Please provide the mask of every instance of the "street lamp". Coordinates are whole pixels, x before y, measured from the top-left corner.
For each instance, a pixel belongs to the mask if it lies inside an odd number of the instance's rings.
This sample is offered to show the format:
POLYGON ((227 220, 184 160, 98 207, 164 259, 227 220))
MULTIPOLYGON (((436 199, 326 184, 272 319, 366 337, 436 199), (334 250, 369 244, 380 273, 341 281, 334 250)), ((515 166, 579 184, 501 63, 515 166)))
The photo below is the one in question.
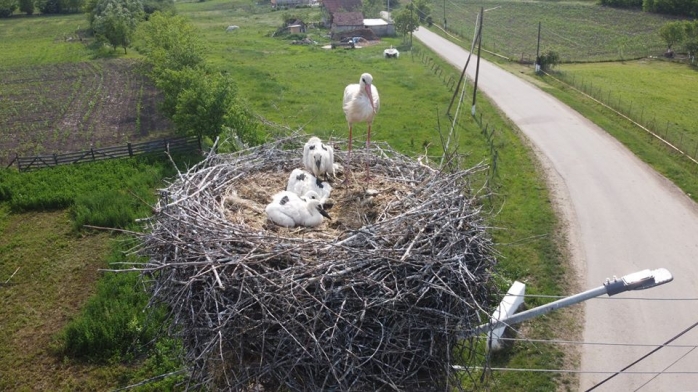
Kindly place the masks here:
POLYGON ((542 315, 554 310, 578 303, 605 294, 612 296, 625 291, 642 290, 652 288, 672 281, 673 277, 669 271, 663 268, 652 270, 648 269, 626 275, 620 278, 607 279, 602 286, 549 303, 514 315, 508 318, 494 322, 483 324, 469 331, 467 331, 465 337, 473 336, 502 327, 516 324, 534 317, 542 315))

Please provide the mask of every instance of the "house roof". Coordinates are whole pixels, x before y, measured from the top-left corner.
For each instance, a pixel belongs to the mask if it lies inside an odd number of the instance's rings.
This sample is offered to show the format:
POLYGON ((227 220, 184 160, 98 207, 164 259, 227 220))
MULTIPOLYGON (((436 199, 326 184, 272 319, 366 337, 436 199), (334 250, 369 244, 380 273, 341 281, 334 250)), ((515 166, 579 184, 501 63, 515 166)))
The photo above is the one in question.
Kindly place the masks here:
POLYGON ((363 14, 360 12, 338 12, 334 14, 333 23, 340 26, 355 26, 359 25, 363 26, 363 14))
POLYGON ((361 9, 362 4, 362 0, 323 0, 323 5, 331 15, 341 10, 346 12, 357 11, 361 9))

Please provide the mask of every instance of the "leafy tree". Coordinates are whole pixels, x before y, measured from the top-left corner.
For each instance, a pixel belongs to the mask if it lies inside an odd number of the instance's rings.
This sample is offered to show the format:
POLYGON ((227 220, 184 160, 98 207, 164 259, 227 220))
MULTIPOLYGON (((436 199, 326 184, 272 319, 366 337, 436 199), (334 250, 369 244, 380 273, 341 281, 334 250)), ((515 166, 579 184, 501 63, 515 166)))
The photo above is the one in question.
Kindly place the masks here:
POLYGON ((415 13, 406 7, 393 16, 395 28, 397 33, 401 35, 405 38, 408 34, 416 30, 419 26, 419 20, 415 13))
POLYGON ((368 18, 379 17, 380 11, 385 8, 385 0, 364 0, 362 3, 361 12, 368 18))
POLYGON ((143 0, 143 7, 147 19, 151 15, 156 12, 162 12, 171 14, 175 14, 176 10, 174 4, 174 0, 143 0))
POLYGON ((641 8, 643 4, 643 0, 598 0, 598 4, 605 6, 613 7, 618 8, 641 8))
POLYGON ((698 19, 693 21, 684 21, 684 38, 682 42, 682 46, 687 52, 690 56, 695 56, 698 51, 698 19))
POLYGON ((188 67, 193 68, 203 64, 204 58, 205 45, 196 28, 182 16, 173 16, 157 12, 151 16, 147 22, 141 24, 136 31, 136 37, 139 41, 139 51, 146 56, 146 61, 152 68, 155 79, 166 70, 181 70, 188 67))
POLYGON ((254 124, 247 111, 241 110, 241 106, 237 104, 237 89, 232 79, 219 73, 206 74, 202 69, 189 71, 189 86, 178 94, 176 109, 173 120, 180 134, 201 136, 199 137, 214 139, 222 133, 226 127, 234 129, 237 136, 245 136, 240 139, 246 139, 250 136, 249 127, 254 124))
POLYGON ((19 0, 19 9, 20 11, 25 13, 28 15, 32 15, 34 12, 34 0, 19 0))
POLYGON ((18 5, 17 0, 0 0, 0 17, 7 17, 11 16, 13 12, 17 9, 18 5))
POLYGON ((413 9, 416 14, 417 14, 419 22, 425 22, 427 17, 431 15, 431 8, 429 0, 415 0, 411 2, 413 3, 408 4, 407 7, 413 9))
POLYGON ((560 57, 558 53, 554 51, 550 50, 545 53, 539 57, 538 62, 542 70, 551 70, 552 68, 560 63, 560 57))
POLYGON ((665 41, 670 50, 674 44, 679 43, 683 40, 685 33, 684 25, 682 21, 675 21, 664 24, 659 30, 659 34, 661 38, 665 41))
POLYGON ((143 11, 142 3, 138 0, 99 0, 93 11, 94 17, 92 21, 92 28, 95 35, 100 41, 108 42, 115 50, 119 46, 123 47, 126 54, 127 48, 131 43, 131 39, 139 21, 142 19, 143 11))

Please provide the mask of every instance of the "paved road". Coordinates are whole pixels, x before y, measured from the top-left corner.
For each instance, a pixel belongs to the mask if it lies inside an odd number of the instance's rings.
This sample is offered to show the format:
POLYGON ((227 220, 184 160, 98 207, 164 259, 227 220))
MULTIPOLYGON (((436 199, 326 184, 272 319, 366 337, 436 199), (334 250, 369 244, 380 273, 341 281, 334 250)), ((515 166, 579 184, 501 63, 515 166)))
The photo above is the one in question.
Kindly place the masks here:
MULTIPOLYGON (((569 220, 569 237, 583 276, 581 284, 583 289, 598 287, 607 277, 620 276, 645 269, 666 268, 674 275, 674 282, 650 290, 621 293, 617 297, 668 298, 698 298, 698 206, 670 182, 638 159, 622 145, 598 127, 568 107, 531 84, 481 59, 478 86, 522 131, 533 143, 549 173, 556 200, 569 220)), ((630 299, 594 299, 585 302, 584 342, 662 344, 698 321, 698 301, 657 301, 630 299)), ((602 391, 693 391, 698 390, 698 375, 679 372, 698 372, 698 350, 691 352, 691 348, 666 347, 627 370, 638 372, 666 372, 654 378, 655 374, 629 374, 617 376, 595 390, 602 391)), ((618 371, 649 352, 654 347, 634 347, 583 345, 580 369, 589 372, 618 371)), ((462 69, 467 57, 467 51, 421 27, 414 36, 456 67, 462 69)), ((586 390, 609 375, 584 373, 580 378, 580 390, 586 390)), ((698 345, 698 327, 671 343, 675 345, 698 345)), ((475 67, 472 59, 467 73, 473 78, 475 67)))

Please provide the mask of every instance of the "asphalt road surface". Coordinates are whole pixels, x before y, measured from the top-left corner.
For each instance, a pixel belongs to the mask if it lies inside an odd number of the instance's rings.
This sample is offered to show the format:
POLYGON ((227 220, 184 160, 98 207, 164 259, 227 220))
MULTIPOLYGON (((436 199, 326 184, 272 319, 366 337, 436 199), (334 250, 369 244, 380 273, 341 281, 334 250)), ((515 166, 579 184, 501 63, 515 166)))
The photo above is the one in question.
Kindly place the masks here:
MULTIPOLYGON (((581 287, 585 290, 600 286, 607 277, 620 276, 646 269, 667 268, 674 276, 673 282, 649 290, 625 292, 613 297, 585 301, 585 312, 583 342, 590 343, 660 345, 674 337, 698 321, 698 301, 678 300, 698 297, 698 206, 677 187, 640 160, 607 133, 570 108, 530 83, 481 59, 478 88, 509 117, 532 143, 547 171, 555 200, 568 224, 570 244, 582 276, 581 287)), ((698 391, 698 374, 687 374, 698 372, 698 332, 698 326, 672 342, 675 347, 665 347, 598 387, 594 391, 698 391)), ((581 353, 580 390, 587 390, 608 377, 605 372, 617 372, 654 349, 650 346, 599 345, 584 344, 581 353)), ((464 66, 468 53, 458 46, 421 27, 413 35, 458 69, 464 66)), ((476 56, 472 57, 467 73, 474 78, 476 56)))

